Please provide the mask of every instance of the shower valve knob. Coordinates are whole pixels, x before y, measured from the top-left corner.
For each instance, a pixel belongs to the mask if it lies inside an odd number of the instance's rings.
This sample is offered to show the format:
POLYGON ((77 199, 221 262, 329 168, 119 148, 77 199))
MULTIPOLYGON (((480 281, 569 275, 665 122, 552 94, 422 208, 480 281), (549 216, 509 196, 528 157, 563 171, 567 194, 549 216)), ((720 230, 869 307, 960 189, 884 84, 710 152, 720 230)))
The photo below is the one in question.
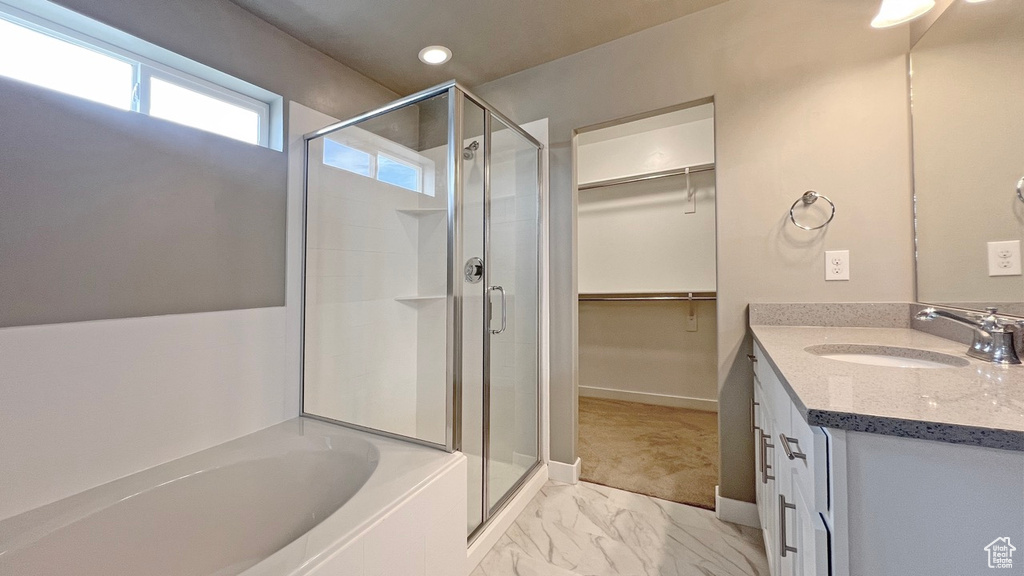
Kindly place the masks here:
POLYGON ((477 257, 473 257, 466 261, 464 268, 464 276, 467 283, 474 284, 479 282, 482 280, 483 272, 483 262, 481 258, 477 257))

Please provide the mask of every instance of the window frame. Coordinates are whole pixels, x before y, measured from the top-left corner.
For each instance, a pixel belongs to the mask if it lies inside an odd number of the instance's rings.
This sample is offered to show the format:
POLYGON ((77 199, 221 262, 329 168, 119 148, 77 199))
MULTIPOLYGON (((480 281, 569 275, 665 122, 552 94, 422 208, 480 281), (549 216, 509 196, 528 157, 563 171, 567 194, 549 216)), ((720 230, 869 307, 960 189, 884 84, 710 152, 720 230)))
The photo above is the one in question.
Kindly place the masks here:
POLYGON ((325 139, 349 148, 368 154, 370 158, 370 175, 365 175, 327 162, 325 157, 326 147, 320 154, 320 162, 324 166, 373 180, 381 184, 394 187, 404 191, 431 197, 435 197, 435 162, 425 155, 391 140, 357 126, 348 126, 340 131, 327 135, 325 139), (379 158, 381 155, 395 162, 417 170, 419 177, 419 189, 414 190, 378 179, 379 158))
POLYGON ((325 143, 330 142, 367 155, 368 159, 368 174, 364 174, 326 161, 326 144, 325 144, 321 160, 322 164, 331 168, 348 172, 359 176, 376 180, 377 168, 377 151, 367 148, 366 144, 362 142, 357 143, 351 139, 342 139, 325 138, 325 143))
MULTIPOLYGON (((253 143, 222 135, 218 135, 240 142, 255 144, 262 147, 280 149, 276 146, 272 146, 271 135, 273 128, 273 103, 256 98, 165 64, 49 19, 26 11, 0 0, 0 18, 16 25, 123 62, 132 66, 134 86, 130 99, 130 111, 150 116, 150 82, 154 77, 192 91, 256 113, 258 118, 257 142, 253 143)), ((210 134, 217 134, 197 127, 187 127, 210 134)), ((82 98, 71 93, 59 92, 75 98, 82 98)), ((218 75, 230 78, 227 74, 216 71, 218 75)), ((254 86, 258 91, 270 93, 254 86)), ((155 47, 159 51, 170 52, 163 49, 155 47)))
POLYGON ((388 184, 414 192, 424 194, 424 184, 426 173, 422 164, 411 161, 386 152, 382 150, 377 152, 374 163, 376 169, 374 173, 375 179, 383 183, 388 184), (411 169, 416 172, 418 185, 417 189, 412 189, 390 182, 384 181, 380 179, 380 158, 382 157, 394 163, 411 169))
POLYGON ((169 67, 153 62, 138 62, 136 74, 136 91, 133 100, 133 107, 137 107, 136 111, 150 116, 151 79, 155 78, 249 111, 256 112, 258 119, 257 145, 269 148, 269 136, 270 108, 269 104, 230 90, 210 82, 184 74, 169 67))

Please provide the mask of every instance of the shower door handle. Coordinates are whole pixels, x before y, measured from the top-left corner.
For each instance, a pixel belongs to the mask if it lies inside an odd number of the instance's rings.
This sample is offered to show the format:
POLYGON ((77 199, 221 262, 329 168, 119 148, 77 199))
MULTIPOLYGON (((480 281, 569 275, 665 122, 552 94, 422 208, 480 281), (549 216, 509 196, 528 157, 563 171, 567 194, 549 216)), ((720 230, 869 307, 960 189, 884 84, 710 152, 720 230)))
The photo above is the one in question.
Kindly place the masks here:
POLYGON ((506 299, 506 294, 504 288, 501 286, 491 286, 487 289, 490 291, 498 291, 500 294, 501 300, 501 324, 500 329, 495 330, 493 329, 490 330, 491 334, 496 335, 504 332, 507 326, 506 299))

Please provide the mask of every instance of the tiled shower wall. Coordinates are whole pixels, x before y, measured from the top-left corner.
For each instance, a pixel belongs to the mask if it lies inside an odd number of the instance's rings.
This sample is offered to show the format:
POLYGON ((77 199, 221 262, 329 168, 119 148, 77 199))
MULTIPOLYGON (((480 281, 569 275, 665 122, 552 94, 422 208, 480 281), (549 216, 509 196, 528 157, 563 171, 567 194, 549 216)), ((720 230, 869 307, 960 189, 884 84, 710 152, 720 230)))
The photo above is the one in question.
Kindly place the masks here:
MULTIPOLYGON (((491 337, 491 453, 493 458, 526 465, 535 459, 537 451, 537 420, 523 417, 536 411, 538 367, 537 348, 538 270, 536 258, 537 224, 536 197, 527 192, 536 188, 537 172, 536 162, 524 155, 537 156, 534 150, 513 149, 501 141, 512 136, 506 132, 499 132, 495 137, 491 165, 490 262, 492 283, 504 283, 507 290, 507 313, 509 320, 505 333, 491 337)), ((493 294, 495 315, 491 325, 497 329, 500 322, 498 296, 493 294)))
POLYGON ((305 412, 410 436, 428 432, 428 439, 444 441, 444 375, 445 263, 446 229, 443 208, 447 207, 444 195, 427 196, 316 162, 322 155, 323 139, 310 142, 309 192, 307 212, 305 366, 304 374, 305 412))

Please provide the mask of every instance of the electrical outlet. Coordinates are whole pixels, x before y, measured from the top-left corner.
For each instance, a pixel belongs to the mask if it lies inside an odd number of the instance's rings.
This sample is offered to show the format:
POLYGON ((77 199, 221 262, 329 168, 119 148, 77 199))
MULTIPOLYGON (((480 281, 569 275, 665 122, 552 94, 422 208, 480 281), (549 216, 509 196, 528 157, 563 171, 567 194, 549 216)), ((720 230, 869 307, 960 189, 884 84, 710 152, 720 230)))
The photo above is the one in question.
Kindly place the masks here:
POLYGON ((988 266, 989 276, 1006 276, 1021 275, 1021 261, 1020 240, 1013 241, 988 242, 988 266))
POLYGON ((850 279, 849 260, 850 258, 848 249, 839 251, 825 251, 825 281, 847 281, 850 279))

